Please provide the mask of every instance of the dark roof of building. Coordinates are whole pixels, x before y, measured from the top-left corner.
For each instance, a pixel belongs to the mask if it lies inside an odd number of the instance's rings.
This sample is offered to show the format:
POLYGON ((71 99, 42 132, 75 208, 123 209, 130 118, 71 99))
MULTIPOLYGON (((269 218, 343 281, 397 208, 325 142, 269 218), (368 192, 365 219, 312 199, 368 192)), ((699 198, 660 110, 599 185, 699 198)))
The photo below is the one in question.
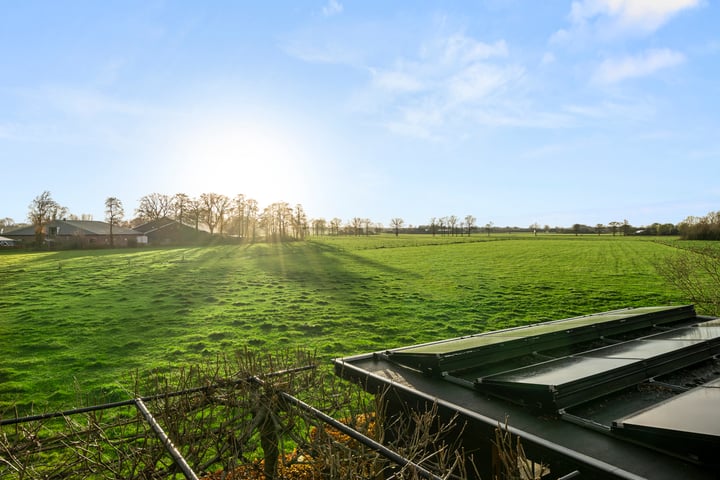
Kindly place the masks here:
POLYGON ((520 431, 520 437, 539 438, 556 450, 578 458, 588 458, 618 470, 617 478, 714 478, 720 471, 720 415, 716 414, 720 406, 720 319, 697 316, 692 306, 626 309, 508 329, 384 351, 336 360, 336 370, 342 376, 394 388, 410 396, 438 399, 465 415, 502 423, 506 419, 520 431))
MULTIPOLYGON (((46 227, 58 229, 57 236, 74 235, 97 235, 110 236, 110 224, 98 221, 62 220, 57 220, 48 223, 46 227)), ((4 233, 5 235, 14 236, 35 236, 35 226, 28 226, 4 233)), ((118 226, 113 226, 112 231, 113 235, 142 235, 142 232, 129 228, 118 226)))
POLYGON ((191 231, 189 230, 195 231, 194 227, 189 226, 167 217, 161 217, 163 218, 156 219, 134 227, 135 230, 146 234, 173 228, 191 231))

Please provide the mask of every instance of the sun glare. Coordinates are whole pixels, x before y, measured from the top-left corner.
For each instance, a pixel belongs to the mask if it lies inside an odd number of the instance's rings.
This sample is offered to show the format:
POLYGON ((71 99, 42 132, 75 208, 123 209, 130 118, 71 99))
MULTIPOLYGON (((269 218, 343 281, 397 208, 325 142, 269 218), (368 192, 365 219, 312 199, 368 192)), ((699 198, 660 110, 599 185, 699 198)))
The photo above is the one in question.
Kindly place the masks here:
POLYGON ((224 194, 231 197, 241 193, 265 205, 277 201, 302 202, 301 195, 305 183, 304 178, 310 166, 311 161, 298 136, 282 128, 250 123, 224 122, 189 129, 177 142, 174 157, 176 161, 173 176, 175 185, 190 195, 211 192, 224 194))

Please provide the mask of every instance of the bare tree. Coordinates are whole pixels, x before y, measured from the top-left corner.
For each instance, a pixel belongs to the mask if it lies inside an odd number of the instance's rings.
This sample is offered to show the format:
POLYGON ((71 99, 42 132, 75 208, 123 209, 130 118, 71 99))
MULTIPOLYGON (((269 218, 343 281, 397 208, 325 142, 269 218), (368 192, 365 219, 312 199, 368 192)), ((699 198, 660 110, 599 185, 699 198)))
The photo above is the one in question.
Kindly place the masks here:
POLYGON ((537 232, 540 228, 540 224, 537 222, 533 222, 529 227, 532 232, 533 232, 534 236, 537 236, 537 232))
POLYGON ((261 218, 262 225, 265 230, 267 238, 273 240, 283 240, 287 235, 288 227, 293 217, 292 210, 287 202, 276 202, 264 208, 261 218))
POLYGON ((466 215, 465 217, 465 221, 467 228, 467 233, 469 237, 472 231, 475 226, 477 220, 474 216, 470 215, 466 215))
POLYGON ((10 217, 0 218, 0 234, 4 233, 5 228, 13 227, 16 225, 14 220, 10 217))
POLYGON ((354 217, 350 222, 351 227, 354 235, 358 237, 362 228, 363 220, 363 219, 359 217, 354 217))
POLYGON ((189 217, 193 222, 196 231, 200 230, 199 229, 199 225, 203 215, 203 210, 201 202, 197 199, 189 199, 186 208, 186 212, 189 217))
POLYGON ((437 221, 436 217, 431 217, 430 222, 430 230, 432 235, 434 236, 436 235, 437 225, 437 221))
POLYGON ((124 209, 121 201, 115 197, 108 197, 105 201, 105 208, 106 220, 110 226, 110 247, 114 246, 114 237, 113 230, 114 226, 119 224, 124 215, 124 209))
POLYGON ((458 217, 454 215, 452 215, 447 218, 449 227, 450 229, 450 235, 454 236, 456 233, 456 226, 458 222, 458 217))
POLYGON ((45 226, 52 221, 56 220, 61 216, 67 214, 67 209, 61 206, 54 200, 53 200, 49 191, 45 191, 35 198, 29 206, 28 220, 33 224, 35 232, 35 241, 37 246, 40 246, 43 242, 45 234, 45 226))
POLYGON ((173 211, 173 198, 165 194, 154 193, 141 197, 135 213, 138 217, 146 221, 151 221, 170 216, 173 211))
POLYGON ((331 234, 335 235, 336 236, 339 234, 340 228, 342 224, 342 220, 336 217, 331 220, 330 224, 331 228, 331 234))
POLYGON ((172 212, 175 220, 183 225, 185 223, 185 219, 188 213, 191 208, 191 201, 190 197, 186 194, 182 193, 176 193, 172 198, 172 212))
POLYGON ((395 232, 396 238, 399 234, 399 230, 404 225, 404 221, 402 218, 396 217, 391 219, 390 223, 393 228, 395 232))
POLYGON ((320 236, 325 234, 327 226, 326 220, 322 218, 312 219, 311 225, 312 223, 313 234, 316 236, 320 236))
POLYGON ((200 217, 207 226, 212 236, 216 228, 219 228, 220 234, 222 234, 226 214, 231 202, 228 197, 224 195, 215 193, 203 193, 200 197, 200 217))
POLYGON ((370 219, 369 218, 365 218, 362 220, 364 227, 366 236, 369 236, 370 230, 370 226, 372 223, 370 219))
POLYGON ((245 221, 246 209, 246 200, 244 194, 237 194, 233 201, 234 203, 234 208, 236 229, 237 235, 242 238, 247 234, 245 229, 247 225, 245 221))
POLYGON ((256 228, 258 219, 259 209, 259 205, 257 201, 253 199, 246 199, 245 204, 245 213, 244 220, 246 224, 245 228, 245 232, 251 232, 250 236, 254 243, 256 236, 256 228))
POLYGON ((292 214, 292 220, 291 220, 294 232, 295 239, 304 239, 307 228, 307 216, 301 204, 297 204, 292 214))

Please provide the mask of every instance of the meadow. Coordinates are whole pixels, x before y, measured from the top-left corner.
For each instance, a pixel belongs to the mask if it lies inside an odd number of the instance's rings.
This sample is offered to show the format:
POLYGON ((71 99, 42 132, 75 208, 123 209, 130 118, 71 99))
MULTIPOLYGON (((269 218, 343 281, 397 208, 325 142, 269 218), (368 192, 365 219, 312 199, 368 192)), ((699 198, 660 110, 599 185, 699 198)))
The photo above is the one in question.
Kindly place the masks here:
POLYGON ((686 299, 657 273, 655 264, 674 252, 673 242, 659 243, 647 237, 537 235, 449 237, 380 235, 368 237, 332 237, 299 242, 183 248, 0 253, 0 416, 8 415, 13 408, 42 410, 67 408, 85 402, 128 399, 132 373, 173 368, 245 348, 271 352, 288 348, 311 348, 322 360, 507 327, 627 307, 688 303, 686 299))

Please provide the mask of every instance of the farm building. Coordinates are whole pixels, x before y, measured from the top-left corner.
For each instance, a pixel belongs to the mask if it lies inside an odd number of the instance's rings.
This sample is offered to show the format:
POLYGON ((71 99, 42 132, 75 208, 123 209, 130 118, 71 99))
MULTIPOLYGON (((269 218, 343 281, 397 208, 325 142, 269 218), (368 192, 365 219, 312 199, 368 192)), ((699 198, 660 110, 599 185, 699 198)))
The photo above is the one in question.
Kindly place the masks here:
POLYGON ((149 245, 182 245, 195 244, 209 240, 209 233, 189 226, 169 218, 165 217, 151 221, 135 227, 134 230, 141 232, 147 237, 149 245))
MULTIPOLYGON (((75 221, 57 220, 49 223, 43 227, 43 235, 45 244, 54 248, 82 248, 103 247, 113 245, 117 247, 123 247, 147 244, 147 237, 141 232, 124 227, 112 226, 112 242, 111 238, 111 225, 105 222, 93 221, 75 221)), ((35 225, 6 232, 6 236, 20 242, 25 245, 32 245, 36 240, 35 225)))
POLYGON ((16 246, 16 242, 14 239, 2 236, 0 236, 0 248, 7 248, 16 246))
POLYGON ((334 360, 337 375, 360 383, 370 393, 384 392, 389 417, 400 411, 423 409, 435 403, 444 422, 454 417, 465 428, 456 432, 466 453, 473 456, 482 478, 492 478, 493 438, 497 426, 507 424, 509 431, 519 439, 535 472, 526 478, 631 479, 720 479, 720 318, 697 316, 692 306, 625 309, 370 353, 334 360))

